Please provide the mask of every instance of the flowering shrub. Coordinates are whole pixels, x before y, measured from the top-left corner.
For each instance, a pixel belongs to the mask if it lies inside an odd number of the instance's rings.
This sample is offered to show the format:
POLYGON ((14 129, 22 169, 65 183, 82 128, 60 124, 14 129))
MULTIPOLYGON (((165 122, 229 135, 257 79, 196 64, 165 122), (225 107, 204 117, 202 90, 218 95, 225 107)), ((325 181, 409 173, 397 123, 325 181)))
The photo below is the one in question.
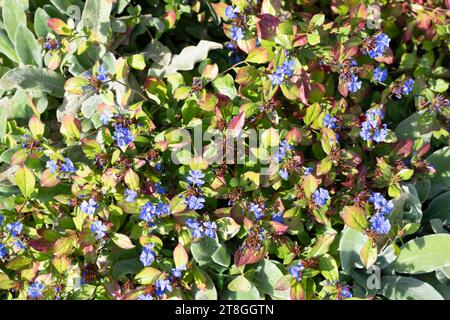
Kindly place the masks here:
POLYGON ((450 299, 450 150, 449 143, 450 104, 448 99, 450 14, 449 1, 343 1, 262 0, 205 1, 53 0, 47 1, 5 0, 1 2, 0 47, 0 298, 5 299, 368 299, 450 299))

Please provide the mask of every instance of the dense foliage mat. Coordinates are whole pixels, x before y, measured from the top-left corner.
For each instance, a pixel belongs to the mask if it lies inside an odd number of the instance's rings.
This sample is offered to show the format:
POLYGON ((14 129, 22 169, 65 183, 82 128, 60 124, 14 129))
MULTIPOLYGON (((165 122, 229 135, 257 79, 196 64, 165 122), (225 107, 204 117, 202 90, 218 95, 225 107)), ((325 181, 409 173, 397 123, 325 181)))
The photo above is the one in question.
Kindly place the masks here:
POLYGON ((0 299, 450 299, 450 105, 447 96, 449 84, 450 1, 264 0, 163 0, 0 0, 0 299))

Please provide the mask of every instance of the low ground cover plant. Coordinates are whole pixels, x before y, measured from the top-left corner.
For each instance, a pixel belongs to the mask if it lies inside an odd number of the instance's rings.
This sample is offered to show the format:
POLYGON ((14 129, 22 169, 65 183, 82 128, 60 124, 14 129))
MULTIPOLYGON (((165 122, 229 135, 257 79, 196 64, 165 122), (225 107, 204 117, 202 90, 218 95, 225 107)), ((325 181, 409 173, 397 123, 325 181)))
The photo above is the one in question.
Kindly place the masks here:
POLYGON ((450 1, 429 1, 201 0, 1 0, 0 35, 0 299, 114 299, 118 300, 209 299, 450 299, 450 137, 449 69, 450 1))

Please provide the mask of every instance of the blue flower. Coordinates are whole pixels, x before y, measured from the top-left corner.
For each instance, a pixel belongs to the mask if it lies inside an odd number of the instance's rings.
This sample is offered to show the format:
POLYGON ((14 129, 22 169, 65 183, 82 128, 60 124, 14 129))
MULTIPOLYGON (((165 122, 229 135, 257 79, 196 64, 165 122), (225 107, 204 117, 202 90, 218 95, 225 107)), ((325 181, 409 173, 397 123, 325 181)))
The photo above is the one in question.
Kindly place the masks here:
POLYGON ((97 240, 99 240, 103 238, 106 234, 105 233, 107 229, 105 225, 100 221, 95 221, 91 226, 91 232, 96 236, 97 240))
POLYGON ((306 176, 313 173, 314 169, 311 167, 305 167, 304 170, 304 175, 306 176))
POLYGON ((272 217, 272 221, 274 221, 284 224, 284 220, 283 218, 284 212, 277 212, 279 213, 274 213, 272 217))
POLYGON ((288 180, 289 176, 288 171, 285 169, 283 169, 278 172, 278 173, 280 177, 284 180, 288 180))
POLYGON ((232 26, 230 30, 231 32, 231 36, 232 40, 237 41, 239 41, 243 39, 244 37, 244 32, 242 28, 240 27, 232 26))
POLYGON ((374 69, 373 74, 373 79, 378 82, 383 82, 387 79, 387 75, 388 75, 387 69, 381 69, 381 68, 379 65, 378 67, 374 69))
POLYGON ((101 67, 99 67, 97 71, 97 75, 96 77, 98 81, 105 82, 109 80, 109 76, 107 70, 101 67))
POLYGON ((280 162, 286 157, 286 153, 289 151, 293 150, 294 148, 293 146, 289 144, 287 140, 283 140, 280 144, 279 150, 277 154, 277 155, 278 162, 280 162))
POLYGON ((190 210, 199 210, 204 208, 204 204, 205 200, 203 197, 197 197, 193 195, 190 196, 190 197, 186 199, 186 201, 190 210))
POLYGON ((203 226, 205 230, 204 233, 207 236, 214 239, 215 237, 216 239, 216 234, 217 226, 215 222, 205 221, 207 222, 203 222, 203 226))
POLYGON ((89 201, 84 200, 81 204, 80 208, 82 212, 89 215, 93 215, 94 214, 97 207, 98 207, 98 203, 92 198, 90 198, 89 201))
POLYGON ((22 223, 17 221, 6 225, 6 230, 8 233, 9 231, 11 236, 15 237, 18 235, 22 232, 23 225, 22 223))
POLYGON ((186 181, 190 183, 197 186, 202 186, 205 182, 205 181, 201 179, 205 177, 205 176, 201 171, 197 170, 190 170, 189 172, 189 176, 187 176, 186 181))
POLYGON ((160 219, 164 216, 166 216, 170 214, 170 205, 160 202, 156 205, 149 201, 141 207, 140 214, 140 219, 141 219, 147 222, 150 226, 154 226, 156 221, 160 219))
POLYGON ((25 244, 19 240, 18 240, 13 243, 13 247, 17 250, 19 250, 19 251, 27 248, 26 244, 25 244))
POLYGON ((347 284, 346 286, 342 286, 339 291, 338 298, 339 299, 347 299, 352 297, 353 295, 351 291, 349 286, 347 284))
POLYGON ((252 202, 251 204, 250 202, 249 211, 251 212, 255 215, 255 219, 258 220, 260 220, 263 216, 263 212, 264 206, 260 206, 259 204, 256 204, 252 202))
POLYGON ((8 251, 5 245, 6 244, 0 243, 0 259, 3 259, 8 253, 8 251))
POLYGON ((375 210, 383 215, 387 215, 388 214, 393 210, 394 206, 394 204, 392 200, 388 201, 385 199, 381 193, 378 193, 372 192, 369 198, 369 202, 374 204, 375 210))
POLYGON ((172 275, 176 278, 181 278, 182 276, 182 271, 185 271, 187 266, 183 265, 178 268, 173 268, 172 271, 172 275))
POLYGON ((203 228, 201 224, 197 221, 193 219, 188 219, 186 220, 186 224, 192 231, 192 235, 194 239, 201 238, 203 234, 203 228))
POLYGON ((155 282, 155 293, 158 297, 162 297, 165 293, 169 293, 172 292, 172 287, 169 280, 165 279, 160 279, 155 282))
POLYGON ((77 170, 74 165, 72 161, 68 158, 64 158, 64 162, 61 166, 60 170, 61 172, 72 173, 77 171, 77 170))
POLYGON ((386 235, 388 234, 391 227, 389 220, 382 214, 378 213, 371 217, 370 221, 372 226, 371 227, 376 233, 380 235, 384 234, 386 235))
POLYGON ((47 37, 45 42, 44 44, 44 48, 47 50, 59 49, 60 47, 60 42, 58 40, 51 38, 47 37))
POLYGON ((404 95, 408 95, 413 89, 414 80, 413 79, 409 79, 404 82, 402 87, 402 91, 404 95))
POLYGON ((302 271, 304 270, 304 266, 303 266, 301 261, 298 261, 297 265, 295 265, 289 268, 289 272, 291 276, 295 279, 300 282, 302 279, 302 271))
POLYGON ((136 199, 138 195, 136 191, 128 189, 126 189, 125 192, 125 197, 126 195, 125 201, 131 203, 135 202, 136 199))
POLYGON ((285 60, 282 65, 281 68, 285 76, 289 78, 294 74, 294 71, 295 63, 293 59, 288 59, 290 60, 285 60))
POLYGON ((313 193, 315 205, 321 206, 326 205, 327 202, 330 198, 329 192, 326 189, 320 188, 313 193))
POLYGON ((144 244, 143 248, 142 252, 140 256, 140 260, 145 267, 150 266, 155 259, 156 255, 157 254, 153 251, 151 250, 154 248, 154 244, 152 243, 148 244, 144 244))
POLYGON ((236 13, 240 13, 241 12, 239 7, 232 8, 234 7, 231 6, 227 6, 227 8, 225 10, 225 14, 227 18, 227 19, 232 20, 237 18, 237 17, 236 13))
POLYGON ((369 55, 372 58, 376 58, 382 56, 386 49, 389 48, 390 40, 390 39, 386 34, 382 33, 370 39, 369 40, 370 44, 366 51, 369 55))
POLYGON ((161 182, 157 182, 155 185, 155 188, 157 193, 162 195, 166 194, 167 190, 166 188, 162 186, 161 182))
POLYGON ((323 119, 323 125, 328 128, 331 129, 336 129, 336 123, 337 119, 328 114, 326 114, 323 119))
POLYGON ((46 162, 46 166, 49 170, 50 174, 54 174, 57 170, 57 166, 56 162, 52 160, 49 160, 46 162))
POLYGON ((386 124, 382 124, 384 125, 379 129, 374 131, 373 140, 376 142, 380 142, 385 141, 386 138, 388 134, 388 132, 386 124))
POLYGON ((362 85, 362 81, 359 81, 358 77, 354 74, 353 74, 350 76, 350 80, 347 82, 348 86, 350 92, 353 93, 357 92, 361 87, 362 85))
POLYGON ((2 225, 4 220, 5 219, 3 215, 0 214, 0 225, 2 225))
POLYGON ((135 137, 130 129, 121 125, 117 125, 114 132, 112 139, 116 141, 119 147, 124 147, 128 146, 131 142, 133 142, 135 137))
POLYGON ((36 281, 28 286, 28 296, 33 299, 36 299, 42 297, 43 293, 42 292, 45 288, 46 287, 42 284, 36 281))
POLYGON ((113 116, 112 112, 110 110, 106 109, 100 114, 100 120, 104 125, 108 125, 113 116))
POLYGON ((138 296, 137 300, 153 300, 153 297, 149 294, 142 294, 138 296))
POLYGON ((282 68, 280 67, 278 67, 275 72, 271 73, 273 74, 268 75, 268 77, 271 82, 273 86, 282 84, 284 79, 284 72, 282 68))

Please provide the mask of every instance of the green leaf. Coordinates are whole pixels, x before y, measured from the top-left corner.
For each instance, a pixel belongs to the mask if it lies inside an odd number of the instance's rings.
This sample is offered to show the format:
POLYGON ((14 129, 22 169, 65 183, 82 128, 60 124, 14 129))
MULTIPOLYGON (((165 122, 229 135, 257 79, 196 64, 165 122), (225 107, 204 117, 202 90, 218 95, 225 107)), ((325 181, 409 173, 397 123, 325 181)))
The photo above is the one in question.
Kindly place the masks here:
POLYGON ((231 291, 238 292, 242 292, 249 291, 252 287, 253 286, 249 280, 243 275, 240 275, 236 277, 228 284, 228 289, 231 291))
POLYGON ((5 265, 7 269, 14 270, 19 270, 24 268, 30 264, 31 264, 32 260, 29 258, 25 256, 18 256, 14 258, 13 258, 5 265))
POLYGON ((449 83, 446 81, 442 79, 430 79, 428 82, 430 86, 430 89, 434 91, 434 92, 443 93, 447 91, 449 87, 449 83))
POLYGON ((431 177, 431 190, 428 198, 432 198, 436 195, 442 191, 447 189, 450 185, 450 161, 447 160, 450 158, 450 147, 448 146, 435 152, 426 159, 429 163, 433 165, 436 170, 435 174, 431 177))
POLYGON ((17 57, 14 45, 8 37, 8 35, 4 32, 5 31, 0 29, 0 52, 10 59, 11 60, 18 63, 19 61, 18 57, 17 57))
POLYGON ((11 70, 4 74, 0 80, 0 89, 7 89, 16 88, 41 90, 55 97, 62 98, 64 95, 64 77, 60 74, 49 70, 43 69, 33 66, 23 66, 11 70))
POLYGON ((234 85, 234 81, 233 77, 229 74, 228 74, 217 77, 212 83, 213 87, 215 88, 218 93, 228 96, 229 98, 233 100, 237 95, 237 91, 234 85))
POLYGON ((144 285, 148 285, 153 283, 158 279, 161 274, 161 271, 152 267, 144 267, 140 272, 136 274, 135 279, 137 283, 144 285))
POLYGON ((431 203, 428 205, 427 209, 424 213, 424 219, 429 220, 437 218, 441 220, 445 224, 450 224, 450 205, 449 207, 450 199, 450 192, 446 192, 433 199, 431 203))
POLYGON ((193 290, 193 292, 195 300, 217 300, 217 291, 215 286, 214 283, 209 275, 205 272, 199 269, 197 269, 204 279, 204 288, 200 289, 196 287, 193 290))
POLYGON ((240 225, 236 223, 234 219, 230 217, 222 217, 224 218, 220 218, 215 221, 218 227, 217 231, 220 237, 224 240, 228 240, 235 236, 239 231, 240 229, 240 225))
POLYGON ((16 171, 15 176, 15 182, 17 186, 18 186, 22 193, 26 198, 29 198, 34 190, 35 184, 35 177, 32 171, 29 169, 24 165, 16 171))
POLYGON ((256 63, 261 64, 269 62, 273 57, 273 52, 267 48, 263 47, 256 47, 250 51, 246 59, 247 62, 256 63))
POLYGON ((34 36, 32 32, 25 26, 20 25, 17 29, 15 41, 17 55, 21 61, 25 65, 34 65, 40 68, 42 67, 41 50, 40 46, 34 36))
POLYGON ((412 277, 392 276, 383 276, 381 279, 381 294, 387 298, 391 300, 443 300, 443 297, 429 284, 425 282, 419 280, 412 277))
POLYGON ((80 23, 82 28, 86 28, 92 32, 96 33, 100 42, 107 42, 107 35, 109 31, 110 23, 110 15, 112 7, 112 2, 108 1, 86 0, 80 23))
POLYGON ((413 68, 416 62, 416 55, 413 53, 406 53, 402 55, 400 63, 400 69, 408 69, 413 68))
POLYGON ((438 269, 450 266, 450 234, 437 234, 433 235, 429 235, 411 240, 401 247, 399 255, 393 265, 394 270, 399 273, 416 274, 426 273, 434 271, 438 269))
POLYGON ((146 66, 144 58, 144 56, 139 54, 135 54, 127 59, 129 65, 133 68, 139 70, 144 70, 146 66))
POLYGON ((319 256, 327 253, 337 234, 336 230, 331 229, 330 230, 319 238, 316 242, 307 256, 309 258, 313 257, 317 257, 319 256))
POLYGON ((343 231, 341 237, 339 245, 339 252, 341 265, 343 272, 349 274, 352 268, 357 267, 362 267, 360 257, 360 252, 362 248, 366 242, 368 238, 367 236, 359 232, 354 229, 345 226, 343 231))
POLYGON ((308 34, 307 35, 307 39, 309 44, 313 46, 319 44, 321 40, 319 32, 316 30, 315 29, 312 33, 308 34))
POLYGON ((11 41, 15 42, 16 32, 20 25, 21 26, 26 26, 27 22, 25 11, 20 5, 17 5, 17 0, 4 0, 2 6, 2 12, 3 22, 7 33, 11 41))
POLYGON ((142 264, 139 259, 140 258, 129 258, 131 259, 127 259, 119 261, 114 264, 112 272, 113 276, 116 280, 122 280, 127 279, 127 275, 133 275, 139 272, 142 268, 142 264))
POLYGON ((207 264, 212 262, 212 256, 216 251, 219 247, 219 244, 216 239, 213 239, 209 237, 205 237, 199 241, 191 244, 191 252, 194 258, 200 266, 207 264))
POLYGON ((360 252, 360 257, 362 262, 366 268, 367 269, 369 268, 376 262, 377 258, 377 248, 376 243, 374 246, 372 239, 368 239, 362 248, 360 252))
POLYGON ((280 280, 283 276, 283 272, 278 268, 277 264, 273 260, 265 259, 258 263, 256 271, 256 275, 253 282, 260 292, 270 295, 272 298, 285 299, 289 299, 289 295, 285 294, 289 292, 284 292, 277 289, 277 285, 280 280))
POLYGON ((211 257, 214 262, 222 266, 227 267, 230 265, 231 257, 226 248, 224 245, 222 245, 217 248, 217 249, 213 254, 211 257))
POLYGON ((123 249, 131 249, 135 247, 127 235, 122 234, 118 233, 113 233, 112 237, 112 241, 119 247, 123 249))
POLYGON ((188 255, 184 247, 180 242, 175 248, 173 253, 173 257, 175 265, 178 268, 182 266, 186 266, 186 265, 188 261, 188 255))
POLYGON ((38 38, 42 38, 46 37, 49 32, 52 30, 48 27, 47 20, 52 17, 50 17, 48 13, 43 9, 41 8, 37 8, 35 13, 34 20, 34 31, 38 38))
POLYGON ((364 231, 367 228, 368 224, 365 213, 364 209, 361 208, 356 206, 346 206, 341 213, 341 216, 344 221, 346 225, 360 232, 364 231))
POLYGON ((325 21, 325 15, 323 14, 315 14, 311 19, 309 23, 310 25, 318 27, 322 25, 325 21))
POLYGON ((302 183, 303 189, 307 198, 309 199, 316 189, 318 188, 319 182, 312 174, 310 174, 306 176, 303 176, 303 181, 302 183))

